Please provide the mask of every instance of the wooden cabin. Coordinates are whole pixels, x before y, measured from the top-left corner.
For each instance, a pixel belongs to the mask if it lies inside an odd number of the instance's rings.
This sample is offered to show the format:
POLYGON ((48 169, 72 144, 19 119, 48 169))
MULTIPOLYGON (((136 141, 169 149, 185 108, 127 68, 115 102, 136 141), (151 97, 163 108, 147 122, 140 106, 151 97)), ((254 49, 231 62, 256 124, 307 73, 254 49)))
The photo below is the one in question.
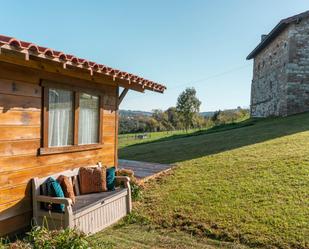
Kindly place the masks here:
POLYGON ((147 90, 163 93, 166 88, 162 85, 142 78, 138 76, 57 51, 13 38, 0 35, 0 236, 15 232, 29 226, 32 218, 31 191, 31 178, 36 177, 43 177, 69 169, 95 164, 99 161, 108 166, 117 166, 118 107, 129 89, 140 92, 147 90))

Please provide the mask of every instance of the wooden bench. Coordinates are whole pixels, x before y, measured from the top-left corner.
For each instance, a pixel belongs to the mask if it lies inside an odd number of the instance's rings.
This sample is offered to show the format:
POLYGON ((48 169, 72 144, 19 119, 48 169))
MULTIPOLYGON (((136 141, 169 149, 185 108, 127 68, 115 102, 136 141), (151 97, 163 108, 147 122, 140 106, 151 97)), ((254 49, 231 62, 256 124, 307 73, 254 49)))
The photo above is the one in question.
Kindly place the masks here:
POLYGON ((80 196, 78 174, 80 169, 74 169, 51 175, 56 179, 61 175, 68 176, 72 181, 76 197, 76 202, 73 206, 71 199, 46 196, 40 193, 47 193, 44 189, 46 180, 50 177, 38 178, 33 178, 33 214, 34 222, 38 225, 44 225, 46 222, 50 230, 65 228, 75 228, 87 234, 95 233, 107 227, 116 222, 129 213, 130 213, 132 208, 131 197, 130 181, 128 177, 120 176, 116 176, 116 186, 121 185, 125 187, 116 187, 116 191, 112 191, 82 195, 80 196), (60 212, 50 211, 43 209, 41 203, 65 204, 65 212, 60 212))

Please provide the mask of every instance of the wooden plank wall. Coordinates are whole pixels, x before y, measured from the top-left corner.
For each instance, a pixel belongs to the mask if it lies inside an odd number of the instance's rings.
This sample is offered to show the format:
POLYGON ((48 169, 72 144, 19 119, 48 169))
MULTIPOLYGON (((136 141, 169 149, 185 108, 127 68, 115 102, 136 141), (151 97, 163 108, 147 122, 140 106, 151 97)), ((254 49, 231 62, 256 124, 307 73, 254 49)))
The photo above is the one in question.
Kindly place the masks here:
POLYGON ((41 124, 42 90, 39 84, 40 79, 47 79, 62 82, 71 83, 74 81, 80 85, 91 86, 92 82, 86 82, 62 77, 58 75, 47 74, 42 72, 23 68, 0 62, 0 236, 13 232, 29 225, 32 216, 31 199, 31 178, 38 176, 41 177, 57 172, 77 167, 96 164, 99 161, 106 165, 111 166, 117 164, 116 151, 117 113, 117 87, 107 86, 100 86, 100 90, 104 91, 103 137, 104 145, 102 149, 41 156, 37 154, 42 142, 41 137, 41 124))

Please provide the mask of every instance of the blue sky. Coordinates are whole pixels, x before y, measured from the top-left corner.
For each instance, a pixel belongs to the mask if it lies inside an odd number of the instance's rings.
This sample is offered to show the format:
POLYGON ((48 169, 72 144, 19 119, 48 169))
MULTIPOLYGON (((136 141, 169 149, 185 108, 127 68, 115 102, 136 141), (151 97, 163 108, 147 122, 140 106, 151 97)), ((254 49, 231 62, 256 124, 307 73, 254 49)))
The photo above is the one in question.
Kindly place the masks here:
POLYGON ((165 109, 176 104, 178 94, 187 87, 194 86, 197 90, 198 96, 202 102, 201 111, 208 111, 220 109, 234 108, 238 106, 248 107, 250 102, 250 87, 252 75, 252 61, 245 61, 246 57, 259 41, 261 34, 267 33, 283 18, 309 10, 309 0, 284 1, 280 0, 171 0, 134 0, 62 1, 58 0, 48 1, 28 1, 1 1, 1 9, 0 22, 2 23, 0 33, 56 49, 136 74, 155 81, 164 83, 168 88, 165 94, 149 92, 143 94, 130 91, 121 105, 121 109, 129 109, 149 111, 153 109, 165 109))

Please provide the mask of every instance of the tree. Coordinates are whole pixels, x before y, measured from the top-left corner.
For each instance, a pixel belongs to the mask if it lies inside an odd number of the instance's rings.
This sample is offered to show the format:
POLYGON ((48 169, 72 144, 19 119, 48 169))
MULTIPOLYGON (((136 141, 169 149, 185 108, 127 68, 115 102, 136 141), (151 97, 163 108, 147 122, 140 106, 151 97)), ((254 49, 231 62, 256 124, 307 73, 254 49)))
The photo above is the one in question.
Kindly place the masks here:
POLYGON ((180 119, 179 114, 176 109, 176 107, 172 107, 168 108, 165 112, 166 112, 168 117, 168 121, 171 125, 173 130, 178 129, 182 129, 183 127, 183 126, 180 119))
POLYGON ((158 121, 159 125, 159 131, 163 131, 170 130, 172 129, 171 124, 169 122, 167 113, 162 111, 163 110, 154 109, 153 112, 152 117, 156 120, 158 121))
POLYGON ((180 115, 183 121, 186 132, 187 132, 191 125, 193 120, 194 115, 198 113, 201 104, 200 100, 196 97, 196 92, 195 88, 188 88, 180 94, 177 101, 177 105, 176 107, 177 111, 180 115))
POLYGON ((218 122, 220 114, 221 114, 221 110, 217 110, 219 111, 215 111, 211 118, 212 121, 216 124, 218 122))

